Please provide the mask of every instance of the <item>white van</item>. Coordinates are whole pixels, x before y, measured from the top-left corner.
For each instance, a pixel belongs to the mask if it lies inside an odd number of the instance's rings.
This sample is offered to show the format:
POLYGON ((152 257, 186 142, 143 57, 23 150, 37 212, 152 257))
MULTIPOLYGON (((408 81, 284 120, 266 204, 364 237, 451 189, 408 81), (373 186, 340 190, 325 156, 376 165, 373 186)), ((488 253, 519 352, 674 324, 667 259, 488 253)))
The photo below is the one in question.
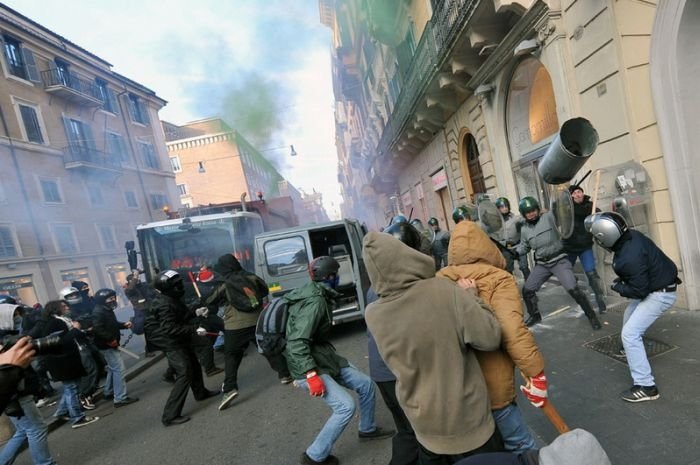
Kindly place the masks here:
POLYGON ((366 231, 356 220, 347 219, 339 221, 296 227, 262 233, 255 236, 255 258, 256 274, 265 280, 270 288, 270 297, 278 297, 296 288, 303 286, 309 282, 308 263, 317 257, 327 255, 336 259, 340 265, 338 291, 341 295, 334 304, 332 324, 337 324, 363 318, 364 314, 366 292, 369 287, 369 279, 362 258, 362 241, 366 231))

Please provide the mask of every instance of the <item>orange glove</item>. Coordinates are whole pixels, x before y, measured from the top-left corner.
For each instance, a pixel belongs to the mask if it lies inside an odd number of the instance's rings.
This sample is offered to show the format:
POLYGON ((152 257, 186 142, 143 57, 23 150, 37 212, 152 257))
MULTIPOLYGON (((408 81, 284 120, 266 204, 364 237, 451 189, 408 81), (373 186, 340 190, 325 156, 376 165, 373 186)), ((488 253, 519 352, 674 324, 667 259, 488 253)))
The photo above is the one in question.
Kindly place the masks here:
POLYGON ((547 380, 543 371, 541 373, 531 378, 529 378, 526 386, 520 386, 520 388, 523 393, 533 405, 538 408, 542 408, 546 401, 548 393, 547 392, 547 380))
POLYGON ((317 372, 312 370, 312 371, 306 373, 306 377, 308 386, 309 387, 310 395, 315 397, 319 396, 323 396, 325 393, 325 386, 323 381, 321 377, 317 373, 317 372))

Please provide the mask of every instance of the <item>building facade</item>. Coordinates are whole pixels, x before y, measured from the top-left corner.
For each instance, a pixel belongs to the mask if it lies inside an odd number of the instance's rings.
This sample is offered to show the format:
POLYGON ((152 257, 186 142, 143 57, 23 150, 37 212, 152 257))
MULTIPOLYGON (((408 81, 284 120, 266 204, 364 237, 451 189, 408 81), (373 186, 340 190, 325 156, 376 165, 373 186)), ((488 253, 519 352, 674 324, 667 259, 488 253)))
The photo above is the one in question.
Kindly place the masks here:
MULTIPOLYGON (((581 184, 589 195, 596 191, 600 209, 621 211, 635 227, 649 234, 679 266, 683 280, 678 305, 700 309, 700 294, 697 283, 700 272, 700 241, 697 211, 700 195, 691 176, 699 171, 697 157, 690 156, 696 131, 690 130, 697 92, 691 87, 697 66, 697 29, 698 6, 689 0, 657 6, 655 1, 625 0, 444 0, 342 1, 320 0, 321 21, 333 30, 333 67, 339 171, 347 214, 360 217, 377 228, 398 212, 420 218, 437 217, 444 228, 452 228, 451 210, 462 203, 475 203, 480 196, 508 197, 514 207, 520 197, 535 196, 544 206, 564 189, 544 183, 537 168, 551 142, 555 140, 563 123, 577 117, 585 118, 595 127, 599 141, 595 153, 573 179, 581 180, 590 169, 593 173, 581 184), (673 44, 673 54, 666 53, 666 44, 673 44), (658 60, 649 59, 656 50, 658 60)), ((600 271, 612 281, 609 258, 598 249, 600 271)))
POLYGON ((124 251, 125 241, 134 239, 137 224, 165 218, 161 208, 176 201, 174 176, 169 163, 157 111, 167 103, 151 90, 113 71, 109 63, 7 7, 0 5, 0 38, 3 52, 0 60, 0 200, 3 216, 0 222, 0 292, 16 296, 29 305, 57 297, 58 291, 74 280, 87 281, 93 290, 103 287, 120 289, 129 270, 124 251))

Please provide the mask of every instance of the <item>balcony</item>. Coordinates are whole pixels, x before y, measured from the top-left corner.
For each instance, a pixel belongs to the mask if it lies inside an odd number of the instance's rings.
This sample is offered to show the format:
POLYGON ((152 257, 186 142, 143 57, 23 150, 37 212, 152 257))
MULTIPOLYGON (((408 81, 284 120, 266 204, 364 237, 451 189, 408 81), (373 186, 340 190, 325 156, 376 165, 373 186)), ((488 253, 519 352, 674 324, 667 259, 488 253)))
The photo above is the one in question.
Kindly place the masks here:
POLYGON ((73 145, 62 149, 64 156, 64 166, 66 170, 71 170, 80 171, 91 174, 105 175, 108 177, 116 177, 121 175, 121 164, 119 156, 104 152, 91 147, 73 145))
POLYGON ((99 107, 103 105, 103 102, 99 95, 98 87, 95 83, 75 73, 62 71, 58 69, 52 69, 40 72, 46 93, 57 96, 72 102, 78 105, 90 107, 99 107))

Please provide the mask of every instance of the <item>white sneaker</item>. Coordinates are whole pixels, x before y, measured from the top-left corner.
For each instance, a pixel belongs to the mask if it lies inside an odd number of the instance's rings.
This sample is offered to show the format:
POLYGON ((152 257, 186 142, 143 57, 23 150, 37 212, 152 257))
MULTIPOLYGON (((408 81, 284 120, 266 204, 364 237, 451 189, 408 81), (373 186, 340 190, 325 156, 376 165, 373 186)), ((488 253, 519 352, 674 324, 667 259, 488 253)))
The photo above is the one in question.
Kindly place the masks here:
POLYGON ((229 406, 229 405, 235 398, 238 394, 238 391, 235 389, 231 390, 231 391, 223 393, 222 401, 221 402, 218 408, 220 411, 224 409, 229 406))
POLYGON ((96 416, 93 417, 89 416, 85 416, 72 425, 72 429, 76 429, 90 424, 95 422, 99 420, 100 418, 96 416))

